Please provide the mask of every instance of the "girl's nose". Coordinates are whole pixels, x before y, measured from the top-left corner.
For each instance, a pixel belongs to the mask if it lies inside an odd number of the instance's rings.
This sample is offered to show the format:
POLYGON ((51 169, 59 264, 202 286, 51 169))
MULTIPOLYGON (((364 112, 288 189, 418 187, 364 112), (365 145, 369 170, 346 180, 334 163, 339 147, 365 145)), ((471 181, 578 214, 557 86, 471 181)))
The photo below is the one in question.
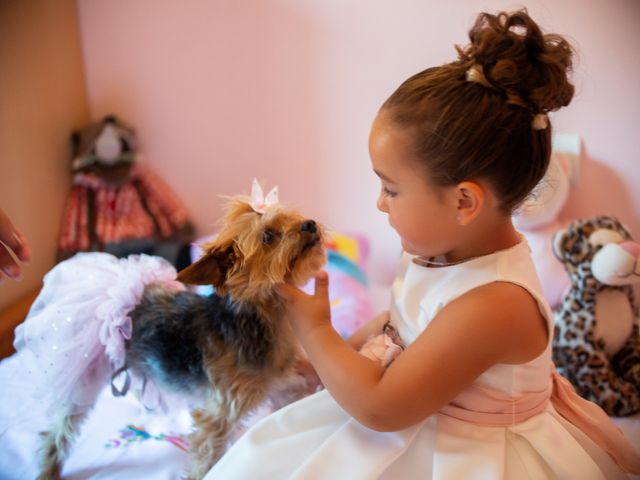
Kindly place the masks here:
POLYGON ((387 213, 386 203, 384 195, 381 193, 378 198, 377 201, 377 208, 381 211, 385 213, 387 213))

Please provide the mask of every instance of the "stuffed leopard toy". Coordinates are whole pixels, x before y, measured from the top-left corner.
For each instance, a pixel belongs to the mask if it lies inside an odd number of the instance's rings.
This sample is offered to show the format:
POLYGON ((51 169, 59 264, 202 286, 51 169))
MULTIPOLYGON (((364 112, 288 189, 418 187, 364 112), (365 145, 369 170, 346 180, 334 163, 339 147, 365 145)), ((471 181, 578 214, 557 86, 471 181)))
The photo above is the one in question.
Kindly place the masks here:
POLYGON ((633 284, 640 281, 640 245, 631 241, 631 234, 615 217, 599 216, 593 218, 574 221, 568 228, 555 234, 553 242, 554 254, 562 261, 570 277, 572 285, 555 315, 555 333, 553 343, 553 358, 559 372, 570 380, 580 395, 598 404, 611 416, 626 416, 640 411, 640 344, 639 327, 640 311, 634 297, 633 284))

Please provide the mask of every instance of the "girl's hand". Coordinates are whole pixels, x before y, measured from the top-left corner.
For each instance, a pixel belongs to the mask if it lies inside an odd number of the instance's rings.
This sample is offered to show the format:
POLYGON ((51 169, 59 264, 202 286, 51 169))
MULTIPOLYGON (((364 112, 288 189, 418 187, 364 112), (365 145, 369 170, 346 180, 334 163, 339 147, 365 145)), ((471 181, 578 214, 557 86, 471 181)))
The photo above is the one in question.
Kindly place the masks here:
POLYGON ((306 337, 318 328, 331 327, 331 323, 330 306, 328 294, 328 277, 327 272, 323 271, 315 277, 315 287, 313 295, 309 295, 290 284, 282 284, 277 287, 277 291, 283 299, 287 310, 286 316, 292 327, 299 339, 306 337))

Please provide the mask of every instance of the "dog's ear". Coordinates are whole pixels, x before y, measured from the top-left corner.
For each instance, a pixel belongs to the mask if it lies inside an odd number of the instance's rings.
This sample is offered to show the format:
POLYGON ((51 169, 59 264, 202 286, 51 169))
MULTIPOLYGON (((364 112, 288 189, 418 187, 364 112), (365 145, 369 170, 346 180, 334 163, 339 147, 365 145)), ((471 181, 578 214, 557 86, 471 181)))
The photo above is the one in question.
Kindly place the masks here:
POLYGON ((214 249, 205 254, 194 263, 182 270, 178 273, 177 280, 183 283, 198 285, 212 285, 215 287, 219 287, 224 283, 228 269, 232 266, 235 259, 235 255, 232 248, 224 250, 214 249))

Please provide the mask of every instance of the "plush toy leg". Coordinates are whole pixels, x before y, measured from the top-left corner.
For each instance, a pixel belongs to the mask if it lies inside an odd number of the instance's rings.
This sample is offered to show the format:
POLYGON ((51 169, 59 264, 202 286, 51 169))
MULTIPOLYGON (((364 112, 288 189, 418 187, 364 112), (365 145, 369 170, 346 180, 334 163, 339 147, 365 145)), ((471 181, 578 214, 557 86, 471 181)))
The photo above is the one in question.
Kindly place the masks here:
POLYGON ((571 368, 569 378, 582 396, 600 405, 609 416, 628 416, 640 411, 640 395, 635 385, 618 375, 614 369, 607 355, 601 351, 592 351, 588 353, 586 349, 577 356, 581 360, 579 368, 571 368))
POLYGON ((637 391, 636 396, 640 398, 640 337, 638 325, 634 325, 632 334, 618 353, 613 357, 611 361, 614 368, 625 380, 631 383, 635 386, 637 391))

